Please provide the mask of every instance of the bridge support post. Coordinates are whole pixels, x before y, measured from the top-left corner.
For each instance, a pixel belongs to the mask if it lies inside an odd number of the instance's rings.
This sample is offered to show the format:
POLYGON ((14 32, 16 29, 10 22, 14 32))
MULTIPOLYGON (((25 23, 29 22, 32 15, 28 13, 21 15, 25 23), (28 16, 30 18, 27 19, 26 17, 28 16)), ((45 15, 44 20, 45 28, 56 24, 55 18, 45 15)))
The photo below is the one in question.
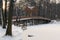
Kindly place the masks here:
POLYGON ((32 21, 34 26, 34 19, 32 21))

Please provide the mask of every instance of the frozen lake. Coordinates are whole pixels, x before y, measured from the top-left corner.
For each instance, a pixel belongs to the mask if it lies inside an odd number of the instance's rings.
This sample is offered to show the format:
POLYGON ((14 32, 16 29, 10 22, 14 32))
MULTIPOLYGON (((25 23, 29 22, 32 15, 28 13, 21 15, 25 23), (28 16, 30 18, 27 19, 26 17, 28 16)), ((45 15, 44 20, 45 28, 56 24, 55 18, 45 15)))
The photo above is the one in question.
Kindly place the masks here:
POLYGON ((27 30, 24 31, 22 36, 23 38, 23 40, 60 40, 60 21, 52 20, 53 21, 48 24, 37 25, 28 27, 27 30), (29 37, 30 34, 31 37, 29 37))
POLYGON ((43 24, 31 26, 29 26, 26 28, 28 29, 23 31, 21 28, 21 27, 16 26, 12 25, 12 35, 14 36, 10 37, 12 36, 5 36, 6 30, 7 29, 2 29, 1 25, 0 28, 0 40, 60 40, 60 21, 53 20, 49 23, 47 24, 43 24))

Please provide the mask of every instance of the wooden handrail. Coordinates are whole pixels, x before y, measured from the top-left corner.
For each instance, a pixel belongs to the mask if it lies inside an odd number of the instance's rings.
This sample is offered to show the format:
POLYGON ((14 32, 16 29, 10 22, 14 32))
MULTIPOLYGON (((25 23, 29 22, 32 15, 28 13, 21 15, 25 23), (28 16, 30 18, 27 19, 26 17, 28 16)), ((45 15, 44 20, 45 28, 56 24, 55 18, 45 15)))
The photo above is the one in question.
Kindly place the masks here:
MULTIPOLYGON (((31 19, 42 19, 47 20, 51 20, 51 19, 43 17, 37 16, 33 17, 35 16, 31 17, 27 16, 29 17, 23 16, 19 17, 21 16, 18 17, 20 20, 26 19, 24 20, 31 19)), ((17 17, 15 16, 14 15, 12 19, 16 19, 17 17)))

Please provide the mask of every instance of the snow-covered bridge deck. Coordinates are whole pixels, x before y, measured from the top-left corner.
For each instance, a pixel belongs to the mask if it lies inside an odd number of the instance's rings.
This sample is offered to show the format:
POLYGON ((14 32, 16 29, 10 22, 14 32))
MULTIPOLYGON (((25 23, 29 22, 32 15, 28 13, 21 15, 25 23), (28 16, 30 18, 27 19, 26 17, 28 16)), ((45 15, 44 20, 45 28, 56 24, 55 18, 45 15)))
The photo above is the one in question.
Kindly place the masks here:
POLYGON ((16 18, 18 17, 13 17, 13 21, 16 21, 16 19, 25 20, 34 19, 38 19, 50 21, 51 19, 43 17, 38 16, 36 17, 20 17, 16 18))

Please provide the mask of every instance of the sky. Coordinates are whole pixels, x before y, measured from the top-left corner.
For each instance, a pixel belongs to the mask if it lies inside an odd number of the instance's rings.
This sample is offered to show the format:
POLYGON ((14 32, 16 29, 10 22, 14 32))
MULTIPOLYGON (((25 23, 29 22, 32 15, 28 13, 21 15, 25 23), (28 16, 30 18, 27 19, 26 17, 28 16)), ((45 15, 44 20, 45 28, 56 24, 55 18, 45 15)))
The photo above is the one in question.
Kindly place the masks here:
MULTIPOLYGON (((57 4, 58 2, 59 4, 60 0, 56 0, 56 2, 57 4)), ((17 0, 18 3, 20 0, 17 0)), ((51 0, 51 1, 55 1, 55 0, 51 0)))

